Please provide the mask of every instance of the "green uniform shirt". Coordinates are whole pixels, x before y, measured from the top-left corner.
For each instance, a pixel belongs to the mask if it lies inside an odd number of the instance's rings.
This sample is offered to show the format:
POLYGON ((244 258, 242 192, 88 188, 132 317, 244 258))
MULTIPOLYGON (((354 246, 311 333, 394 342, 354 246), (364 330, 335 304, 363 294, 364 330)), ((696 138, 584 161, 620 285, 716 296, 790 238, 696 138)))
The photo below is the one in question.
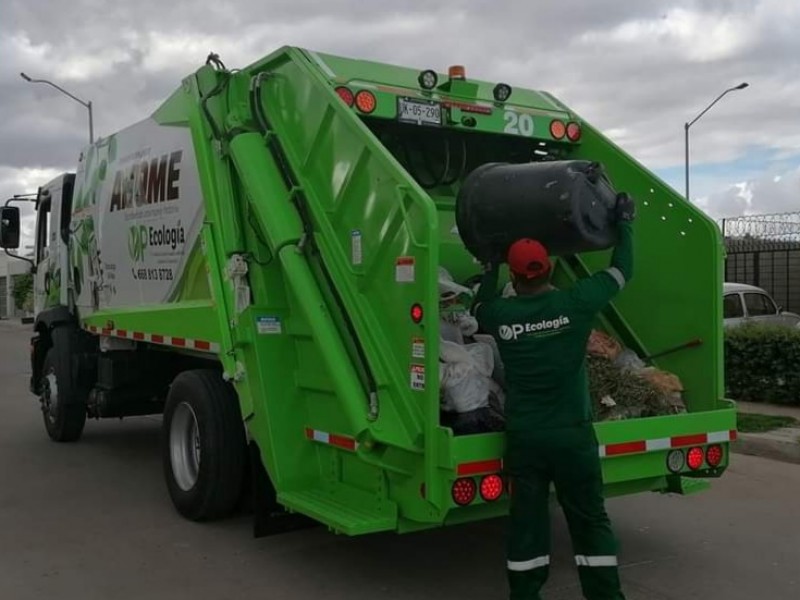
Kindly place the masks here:
POLYGON ((523 431, 543 428, 566 427, 591 422, 592 417, 585 363, 587 342, 596 316, 629 280, 633 269, 631 224, 622 222, 619 226, 620 240, 614 251, 610 268, 579 281, 571 289, 547 291, 536 295, 502 298, 497 296, 498 270, 496 265, 484 275, 475 304, 475 314, 482 328, 496 339, 505 369, 507 387, 506 418, 508 431, 523 431))

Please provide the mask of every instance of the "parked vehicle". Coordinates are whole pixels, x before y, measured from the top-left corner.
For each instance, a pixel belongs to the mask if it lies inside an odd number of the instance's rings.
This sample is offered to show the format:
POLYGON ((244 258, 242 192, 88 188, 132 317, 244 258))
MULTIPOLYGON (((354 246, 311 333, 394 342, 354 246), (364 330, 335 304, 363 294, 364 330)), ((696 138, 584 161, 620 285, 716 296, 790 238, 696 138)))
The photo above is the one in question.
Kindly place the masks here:
POLYGON ((723 301, 724 325, 728 327, 741 325, 745 323, 764 324, 791 327, 800 327, 800 315, 783 310, 764 289, 746 284, 725 282, 723 288, 723 301))
MULTIPOLYGON (((460 184, 471 171, 489 162, 521 163, 558 159, 601 161, 614 185, 640 199, 636 233, 637 275, 601 320, 601 326, 642 357, 681 378, 688 413, 596 424, 608 495, 649 491, 689 493, 725 471, 737 421, 732 403, 723 399, 721 322, 716 303, 722 287, 721 235, 713 222, 550 94, 468 79, 460 67, 443 74, 285 48, 247 67, 228 71, 216 57, 187 78, 152 116, 82 150, 75 174, 66 174, 40 187, 37 203, 35 305, 31 390, 39 397, 48 434, 56 441, 78 440, 87 418, 112 418, 164 412, 164 473, 174 506, 190 520, 224 517, 236 507, 247 477, 251 477, 258 533, 286 530, 290 513, 300 513, 348 535, 390 530, 405 532, 505 515, 509 501, 502 466, 504 433, 456 436, 440 423, 438 274, 441 265, 462 283, 480 272, 455 227, 455 201, 460 184)), ((559 262, 554 284, 562 287, 608 264, 608 253, 602 250, 559 262)), ((19 243, 19 213, 15 206, 2 209, 1 246, 14 249, 19 243)), ((590 232, 598 225, 588 218, 583 225, 590 232)))

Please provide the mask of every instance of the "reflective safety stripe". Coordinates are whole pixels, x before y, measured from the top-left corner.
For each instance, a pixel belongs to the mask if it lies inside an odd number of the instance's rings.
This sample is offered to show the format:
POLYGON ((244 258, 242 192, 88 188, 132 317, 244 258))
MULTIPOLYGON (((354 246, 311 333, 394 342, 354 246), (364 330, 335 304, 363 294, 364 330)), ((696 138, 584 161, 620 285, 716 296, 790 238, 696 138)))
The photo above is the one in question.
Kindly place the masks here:
POLYGON ((525 561, 507 561, 507 568, 511 571, 526 571, 543 567, 549 565, 550 561, 549 554, 525 561))
POLYGON ((612 267, 605 270, 617 283, 620 289, 623 289, 626 283, 625 277, 619 269, 615 267, 612 267))
POLYGON ((612 555, 606 556, 596 556, 576 555, 575 558, 577 566, 594 567, 614 567, 618 565, 617 557, 612 555))

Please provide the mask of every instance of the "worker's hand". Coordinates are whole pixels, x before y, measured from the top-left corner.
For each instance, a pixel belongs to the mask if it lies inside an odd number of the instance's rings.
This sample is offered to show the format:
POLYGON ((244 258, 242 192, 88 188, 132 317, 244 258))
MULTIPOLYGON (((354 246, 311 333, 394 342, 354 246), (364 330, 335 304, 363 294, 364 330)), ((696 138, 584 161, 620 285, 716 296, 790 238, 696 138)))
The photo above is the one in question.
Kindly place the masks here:
POLYGON ((630 222, 634 220, 636 215, 636 209, 634 200, 626 193, 619 193, 616 197, 616 201, 614 209, 615 216, 618 222, 630 222))

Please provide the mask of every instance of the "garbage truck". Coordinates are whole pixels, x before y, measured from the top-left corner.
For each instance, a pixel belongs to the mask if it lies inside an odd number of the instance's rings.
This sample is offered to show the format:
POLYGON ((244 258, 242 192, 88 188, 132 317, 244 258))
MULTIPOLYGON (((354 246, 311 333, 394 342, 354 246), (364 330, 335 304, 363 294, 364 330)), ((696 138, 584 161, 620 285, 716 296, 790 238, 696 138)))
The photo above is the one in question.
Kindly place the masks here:
MULTIPOLYGON (((637 199, 636 277, 596 324, 653 365, 679 375, 684 387, 685 413, 596 423, 607 496, 652 492, 686 494, 704 489, 725 472, 736 431, 734 405, 724 397, 721 297, 724 250, 716 224, 550 93, 471 79, 464 67, 414 69, 285 47, 245 68, 229 69, 215 54, 184 80, 150 116, 81 150, 76 169, 40 186, 36 199, 34 275, 35 313, 30 385, 40 404, 47 434, 58 443, 79 440, 87 420, 163 413, 163 467, 170 498, 180 514, 196 522, 224 517, 251 497, 258 536, 317 522, 347 536, 385 531, 408 532, 499 517, 508 511, 509 486, 503 470, 504 433, 492 432, 458 436, 440 422, 438 272, 443 266, 457 282, 468 282, 482 271, 458 232, 456 202, 461 185, 472 172, 489 163, 514 165, 563 160, 600 163, 611 183, 637 199)), ((553 283, 563 287, 608 265, 608 250, 589 250, 557 258, 553 283)), ((0 239, 6 251, 20 246, 20 207, 5 204, 0 239)))

